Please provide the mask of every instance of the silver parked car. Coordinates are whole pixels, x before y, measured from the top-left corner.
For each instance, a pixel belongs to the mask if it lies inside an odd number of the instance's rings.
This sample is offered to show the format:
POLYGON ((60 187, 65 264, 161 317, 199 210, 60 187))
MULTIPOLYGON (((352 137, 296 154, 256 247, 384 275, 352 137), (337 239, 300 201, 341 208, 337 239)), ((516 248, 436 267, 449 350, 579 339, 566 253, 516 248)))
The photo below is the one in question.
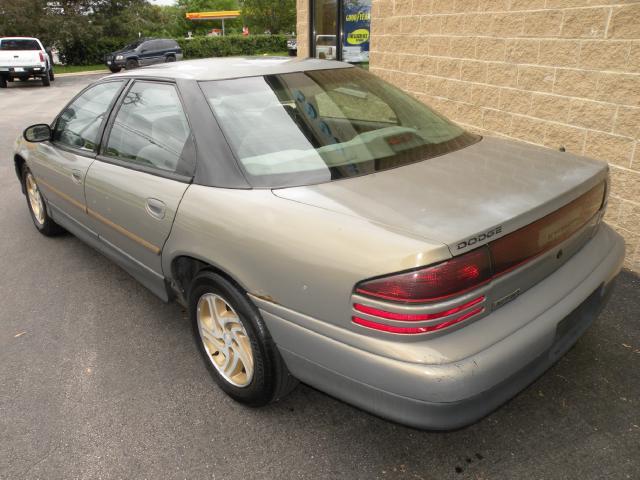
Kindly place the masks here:
POLYGON ((15 145, 15 164, 35 226, 45 236, 68 230, 115 261, 164 301, 174 299, 188 306, 198 346, 217 384, 234 399, 255 407, 280 398, 295 386, 296 378, 377 415, 420 428, 449 429, 472 423, 516 394, 567 352, 598 315, 624 259, 624 242, 602 219, 607 205, 608 167, 599 161, 512 141, 481 137, 466 131, 394 87, 355 66, 316 59, 228 58, 166 64, 102 78, 75 97, 50 124, 31 125, 15 145))

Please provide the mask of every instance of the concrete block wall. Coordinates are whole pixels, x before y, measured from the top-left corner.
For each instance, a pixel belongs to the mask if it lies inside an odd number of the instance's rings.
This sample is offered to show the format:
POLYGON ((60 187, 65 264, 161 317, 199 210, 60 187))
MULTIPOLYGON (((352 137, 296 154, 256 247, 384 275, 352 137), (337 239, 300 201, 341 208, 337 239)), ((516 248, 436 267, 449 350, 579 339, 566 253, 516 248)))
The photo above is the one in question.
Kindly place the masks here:
POLYGON ((297 54, 300 58, 308 57, 310 53, 309 44, 309 35, 310 19, 309 14, 310 0, 296 0, 297 18, 296 26, 297 44, 297 54))
MULTIPOLYGON (((640 1, 571 0, 373 0, 371 34, 370 71, 404 89, 466 127, 487 135, 504 136, 607 160, 611 166, 612 190, 607 219, 625 238, 627 245, 626 267, 640 272, 640 69, 640 1)), ((308 0, 298 0, 298 42, 303 37, 305 49, 308 42, 308 0)))

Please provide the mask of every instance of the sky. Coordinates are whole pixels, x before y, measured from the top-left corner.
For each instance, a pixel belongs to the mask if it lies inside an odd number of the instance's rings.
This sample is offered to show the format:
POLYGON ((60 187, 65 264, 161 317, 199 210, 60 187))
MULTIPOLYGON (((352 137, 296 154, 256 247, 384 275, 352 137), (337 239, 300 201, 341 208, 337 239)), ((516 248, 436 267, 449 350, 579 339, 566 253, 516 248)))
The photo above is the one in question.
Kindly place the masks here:
POLYGON ((158 5, 171 5, 175 3, 175 0, 149 0, 150 2, 150 3, 158 5))

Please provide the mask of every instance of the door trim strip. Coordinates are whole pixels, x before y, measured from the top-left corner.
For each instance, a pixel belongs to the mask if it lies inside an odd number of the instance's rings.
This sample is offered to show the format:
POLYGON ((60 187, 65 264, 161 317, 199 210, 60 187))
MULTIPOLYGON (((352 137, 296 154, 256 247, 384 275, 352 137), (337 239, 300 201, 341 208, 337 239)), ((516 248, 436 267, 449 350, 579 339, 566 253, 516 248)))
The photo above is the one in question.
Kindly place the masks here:
POLYGON ((87 208, 87 213, 91 216, 125 236, 130 239, 137 243, 146 248, 155 254, 159 254, 161 251, 161 249, 153 244, 147 241, 141 237, 121 226, 115 223, 93 210, 87 208))
POLYGON ((132 232, 108 219, 97 212, 89 208, 84 204, 56 188, 40 178, 37 178, 36 181, 47 188, 60 197, 80 209, 87 214, 109 227, 113 229, 157 255, 161 253, 161 248, 149 242, 148 241, 132 232))
POLYGON ((72 197, 54 187, 45 181, 40 178, 36 178, 36 182, 42 184, 54 193, 63 199, 80 209, 87 214, 87 209, 86 205, 78 201, 72 197))

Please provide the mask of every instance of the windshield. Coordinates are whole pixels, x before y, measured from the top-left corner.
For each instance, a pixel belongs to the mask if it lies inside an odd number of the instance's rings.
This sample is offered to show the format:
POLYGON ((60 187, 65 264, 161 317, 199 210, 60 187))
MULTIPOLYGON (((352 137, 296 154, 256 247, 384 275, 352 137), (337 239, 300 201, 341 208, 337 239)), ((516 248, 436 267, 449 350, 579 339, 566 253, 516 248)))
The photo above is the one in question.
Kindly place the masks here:
POLYGON ((40 46, 36 40, 26 39, 2 39, 0 42, 0 50, 11 50, 15 51, 22 50, 40 50, 40 46))
POLYGON ((201 86, 230 145, 251 183, 257 187, 282 187, 318 183, 372 173, 409 164, 459 149, 477 141, 479 137, 468 133, 403 92, 359 68, 332 69, 204 82, 201 86))

